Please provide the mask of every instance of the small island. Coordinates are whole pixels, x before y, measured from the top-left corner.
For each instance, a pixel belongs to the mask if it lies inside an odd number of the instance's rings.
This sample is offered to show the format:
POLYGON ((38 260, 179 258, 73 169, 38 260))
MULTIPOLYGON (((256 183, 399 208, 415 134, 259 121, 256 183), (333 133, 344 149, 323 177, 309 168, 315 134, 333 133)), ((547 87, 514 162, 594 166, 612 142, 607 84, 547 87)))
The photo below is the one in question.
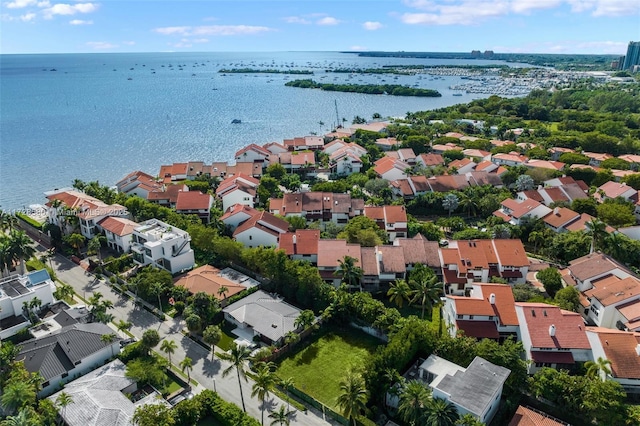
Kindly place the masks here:
POLYGON ((217 72, 221 73, 225 73, 234 74, 232 73, 241 74, 249 74, 253 73, 272 74, 286 74, 309 75, 314 75, 313 71, 307 70, 289 70, 267 69, 241 68, 234 68, 232 69, 221 69, 217 72))
POLYGON ((372 94, 380 95, 385 94, 395 96, 442 97, 442 95, 437 90, 412 88, 407 86, 390 84, 380 85, 367 84, 363 85, 353 84, 344 84, 318 83, 308 78, 303 80, 295 80, 285 83, 285 86, 303 88, 308 88, 319 89, 327 91, 333 91, 357 93, 372 94))

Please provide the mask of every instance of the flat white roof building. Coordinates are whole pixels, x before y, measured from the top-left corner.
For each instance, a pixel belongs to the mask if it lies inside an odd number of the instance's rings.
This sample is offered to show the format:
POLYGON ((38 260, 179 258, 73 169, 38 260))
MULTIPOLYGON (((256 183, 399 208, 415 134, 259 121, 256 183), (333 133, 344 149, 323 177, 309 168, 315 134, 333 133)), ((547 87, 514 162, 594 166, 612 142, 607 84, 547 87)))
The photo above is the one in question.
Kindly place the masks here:
POLYGON ((133 233, 133 240, 131 246, 134 261, 141 265, 153 265, 164 269, 174 274, 190 269, 195 265, 194 253, 190 246, 190 236, 186 231, 173 227, 168 224, 156 219, 151 219, 134 228, 133 233))

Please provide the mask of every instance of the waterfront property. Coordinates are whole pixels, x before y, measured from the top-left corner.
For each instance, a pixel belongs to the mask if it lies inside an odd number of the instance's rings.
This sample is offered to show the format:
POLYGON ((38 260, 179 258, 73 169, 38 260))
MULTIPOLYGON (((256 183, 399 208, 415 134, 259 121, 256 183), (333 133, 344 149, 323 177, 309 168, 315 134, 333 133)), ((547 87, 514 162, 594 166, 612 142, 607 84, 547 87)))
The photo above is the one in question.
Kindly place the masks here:
POLYGON ((133 233, 133 240, 131 247, 134 262, 142 266, 151 265, 165 269, 173 274, 190 269, 194 266, 195 262, 194 257, 194 253, 190 246, 190 242, 191 238, 187 232, 171 226, 163 222, 156 219, 151 219, 134 228, 133 233))
POLYGON ((243 274, 229 268, 221 270, 210 265, 204 265, 186 273, 185 275, 175 280, 174 285, 183 287, 193 294, 203 292, 221 301, 225 300, 230 297, 248 288, 257 286, 259 283, 243 274))

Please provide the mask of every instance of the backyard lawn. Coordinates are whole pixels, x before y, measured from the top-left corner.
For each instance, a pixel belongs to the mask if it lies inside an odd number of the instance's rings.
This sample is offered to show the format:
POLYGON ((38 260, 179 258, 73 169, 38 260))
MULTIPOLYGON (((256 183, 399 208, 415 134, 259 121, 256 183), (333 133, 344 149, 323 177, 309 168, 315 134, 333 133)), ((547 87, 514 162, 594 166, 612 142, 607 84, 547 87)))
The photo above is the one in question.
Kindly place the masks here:
POLYGON ((283 360, 276 371, 279 378, 284 379, 292 377, 296 388, 297 388, 312 396, 329 407, 336 408, 336 399, 340 393, 339 384, 349 368, 357 368, 363 366, 363 361, 369 357, 382 342, 375 338, 355 329, 349 328, 342 329, 330 329, 317 340, 298 352, 283 360))
POLYGON ((231 332, 235 327, 231 326, 227 321, 223 321, 221 325, 221 338, 217 346, 226 351, 230 350, 234 341, 237 337, 231 332))

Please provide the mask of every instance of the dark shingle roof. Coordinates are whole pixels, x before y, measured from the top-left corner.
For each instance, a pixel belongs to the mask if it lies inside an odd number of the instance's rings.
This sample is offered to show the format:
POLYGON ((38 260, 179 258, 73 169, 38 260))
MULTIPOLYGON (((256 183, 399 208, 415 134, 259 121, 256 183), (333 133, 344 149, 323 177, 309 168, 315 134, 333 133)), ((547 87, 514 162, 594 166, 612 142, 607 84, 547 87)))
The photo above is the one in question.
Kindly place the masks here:
POLYGON ((76 363, 80 361, 110 345, 111 344, 100 340, 102 335, 114 333, 106 324, 97 323, 89 324, 73 324, 49 335, 36 339, 29 340, 21 344, 21 350, 16 359, 24 361, 25 368, 30 372, 39 372, 46 381, 72 369, 76 363))

